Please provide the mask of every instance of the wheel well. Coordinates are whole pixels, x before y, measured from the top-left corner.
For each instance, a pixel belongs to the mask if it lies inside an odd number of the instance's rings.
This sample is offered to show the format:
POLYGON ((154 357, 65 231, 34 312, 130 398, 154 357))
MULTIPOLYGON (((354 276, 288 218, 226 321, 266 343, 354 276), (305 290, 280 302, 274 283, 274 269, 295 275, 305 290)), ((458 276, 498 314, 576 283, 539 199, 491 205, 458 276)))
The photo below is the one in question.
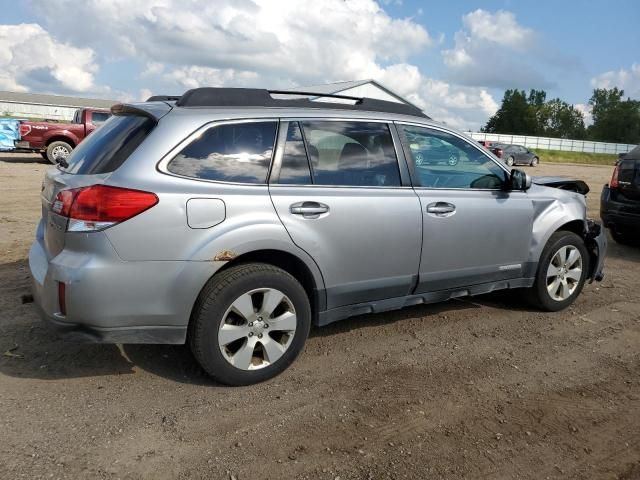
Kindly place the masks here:
POLYGON ((575 233, 583 238, 585 231, 585 226, 584 221, 580 220, 574 220, 567 223, 558 228, 556 231, 569 231, 575 233))
POLYGON ((313 312, 317 312, 319 308, 316 287, 316 283, 311 272, 304 262, 294 255, 290 253, 278 250, 259 250, 246 253, 238 256, 224 265, 216 274, 236 265, 244 263, 264 263, 272 265, 282 269, 289 273, 300 282, 308 296, 311 306, 313 312))
POLYGON ((51 143, 58 141, 62 141, 68 144, 73 148, 75 148, 75 145, 73 141, 67 137, 61 136, 54 136, 47 140, 46 144, 47 148, 51 143))

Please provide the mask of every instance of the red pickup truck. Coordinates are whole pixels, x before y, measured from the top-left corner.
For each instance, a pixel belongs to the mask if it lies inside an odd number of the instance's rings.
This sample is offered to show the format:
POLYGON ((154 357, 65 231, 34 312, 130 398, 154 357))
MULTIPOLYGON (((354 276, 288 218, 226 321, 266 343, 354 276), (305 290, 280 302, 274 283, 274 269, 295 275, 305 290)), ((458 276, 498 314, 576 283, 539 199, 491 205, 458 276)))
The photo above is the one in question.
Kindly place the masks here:
POLYGON ((71 123, 41 122, 20 121, 20 140, 16 142, 16 149, 38 151, 46 159, 55 164, 55 158, 61 157, 66 158, 81 141, 109 118, 111 114, 109 110, 86 108, 77 110, 71 123))

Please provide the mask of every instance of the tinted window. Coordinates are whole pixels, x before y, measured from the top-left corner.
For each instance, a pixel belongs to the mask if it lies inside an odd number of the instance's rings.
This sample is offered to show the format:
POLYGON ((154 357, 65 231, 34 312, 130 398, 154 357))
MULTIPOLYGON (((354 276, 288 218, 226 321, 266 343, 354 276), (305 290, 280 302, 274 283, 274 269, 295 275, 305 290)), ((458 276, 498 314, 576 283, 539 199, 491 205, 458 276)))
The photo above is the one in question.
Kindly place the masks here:
POLYGON ((91 122, 95 124, 99 124, 105 122, 111 116, 109 113, 103 112, 92 112, 91 117, 91 122))
POLYGON ((475 145, 451 134, 422 127, 406 126, 399 126, 405 144, 410 152, 410 160, 413 164, 415 175, 414 181, 418 186, 434 188, 467 188, 496 189, 501 188, 506 178, 506 173, 475 145))
POLYGON ((400 186, 400 177, 392 138, 387 125, 383 123, 353 122, 306 121, 302 123, 309 156, 314 184, 346 186, 400 186))
POLYGON ((128 115, 124 116, 113 116, 98 129, 75 148, 67 159, 68 167, 64 169, 67 173, 86 174, 95 174, 111 172, 118 168, 142 142, 156 125, 155 121, 145 116, 128 115))
POLYGON ((300 127, 298 122, 291 122, 288 127, 286 141, 284 149, 278 183, 285 184, 312 184, 308 160, 300 127))
POLYGON ((176 174, 200 179, 246 183, 265 184, 272 154, 278 122, 272 121, 228 124, 212 127, 204 132, 180 152, 168 165, 168 170, 176 174))

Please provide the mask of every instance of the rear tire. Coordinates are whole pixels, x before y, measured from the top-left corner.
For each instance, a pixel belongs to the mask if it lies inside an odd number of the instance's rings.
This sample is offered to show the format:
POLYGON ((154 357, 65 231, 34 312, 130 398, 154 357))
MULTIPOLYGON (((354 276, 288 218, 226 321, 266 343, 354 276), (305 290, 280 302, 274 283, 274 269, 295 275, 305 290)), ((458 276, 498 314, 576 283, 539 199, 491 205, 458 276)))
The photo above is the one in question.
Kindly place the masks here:
POLYGON ((73 149, 71 145, 66 142, 62 141, 55 141, 48 145, 46 152, 46 157, 52 164, 56 164, 56 158, 60 156, 66 159, 71 153, 73 149))
POLYGON ((296 279, 284 270, 268 264, 250 263, 232 267, 213 277, 202 291, 195 305, 189 331, 189 344, 197 361, 212 378, 221 383, 236 386, 258 383, 278 375, 292 363, 302 350, 309 333, 311 322, 311 310, 309 300, 303 287, 296 279), (278 303, 281 294, 283 299, 278 303))
POLYGON ((584 285, 589 269, 589 256, 582 238, 574 233, 567 231, 560 231, 554 233, 550 238, 541 255, 534 285, 527 290, 527 296, 530 303, 541 310, 552 311, 559 311, 571 305, 580 293, 584 285))
POLYGON ((638 244, 637 237, 637 233, 636 235, 630 230, 618 227, 618 228, 615 227, 610 229, 611 236, 618 244, 630 246, 638 244))

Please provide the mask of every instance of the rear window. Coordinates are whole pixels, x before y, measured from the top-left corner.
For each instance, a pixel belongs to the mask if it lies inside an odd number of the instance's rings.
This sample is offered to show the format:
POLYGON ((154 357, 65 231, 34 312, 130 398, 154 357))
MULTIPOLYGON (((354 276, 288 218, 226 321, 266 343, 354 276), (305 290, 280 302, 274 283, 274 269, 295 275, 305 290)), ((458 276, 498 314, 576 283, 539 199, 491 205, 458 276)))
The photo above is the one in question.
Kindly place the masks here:
POLYGON ((92 112, 91 117, 91 122, 95 124, 99 124, 103 123, 110 118, 111 114, 106 112, 92 112))
POLYGON ((66 173, 81 174, 98 174, 112 172, 122 165, 131 154, 149 134, 157 123, 148 117, 135 115, 126 115, 124 116, 113 116, 76 147, 67 159, 68 167, 63 169, 66 173))

